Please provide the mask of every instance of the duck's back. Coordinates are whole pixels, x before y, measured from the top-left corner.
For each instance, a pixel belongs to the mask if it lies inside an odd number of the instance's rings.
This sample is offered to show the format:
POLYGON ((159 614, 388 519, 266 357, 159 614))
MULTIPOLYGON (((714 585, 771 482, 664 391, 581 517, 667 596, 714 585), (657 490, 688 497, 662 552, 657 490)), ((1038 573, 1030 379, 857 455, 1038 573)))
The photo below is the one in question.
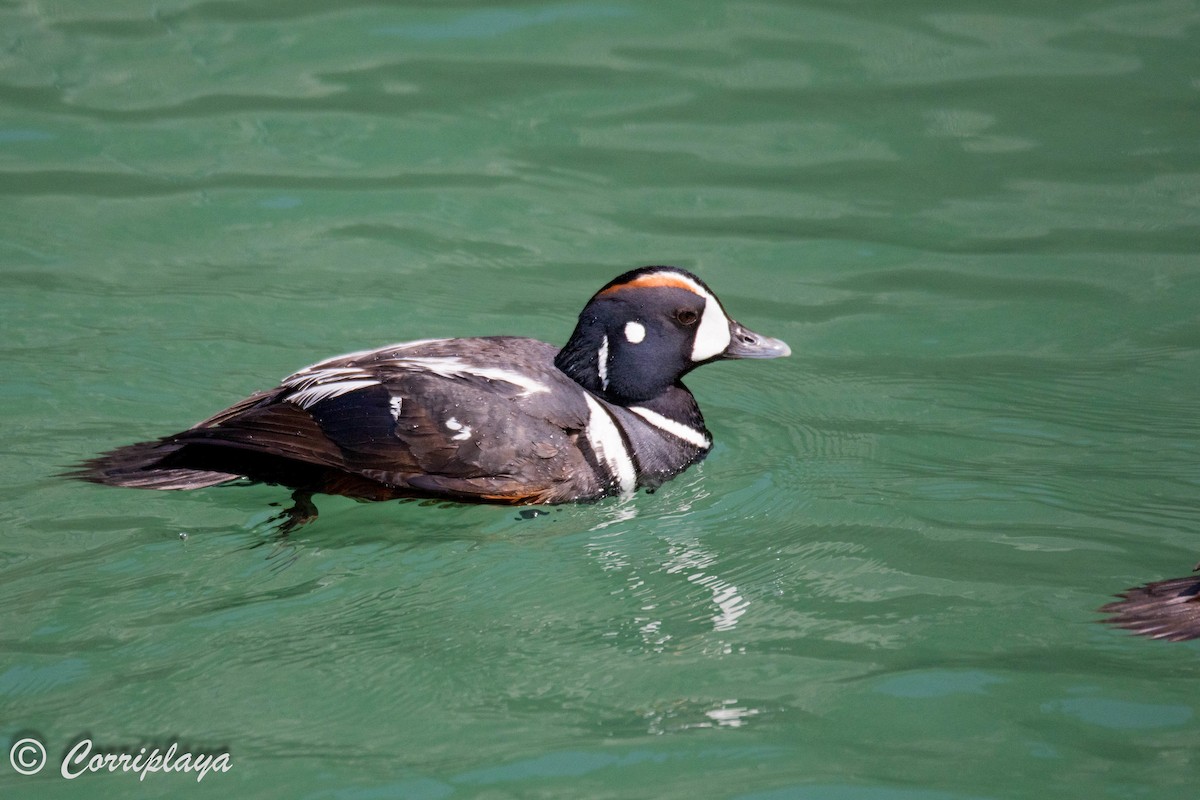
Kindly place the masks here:
POLYGON ((554 366, 555 346, 518 336, 419 341, 354 353, 317 363, 285 378, 277 388, 256 394, 185 431, 161 440, 118 449, 88 463, 86 477, 97 482, 151 488, 195 488, 241 478, 369 499, 431 496, 503 503, 548 503, 596 497, 611 493, 578 443, 590 414, 583 390, 554 366))

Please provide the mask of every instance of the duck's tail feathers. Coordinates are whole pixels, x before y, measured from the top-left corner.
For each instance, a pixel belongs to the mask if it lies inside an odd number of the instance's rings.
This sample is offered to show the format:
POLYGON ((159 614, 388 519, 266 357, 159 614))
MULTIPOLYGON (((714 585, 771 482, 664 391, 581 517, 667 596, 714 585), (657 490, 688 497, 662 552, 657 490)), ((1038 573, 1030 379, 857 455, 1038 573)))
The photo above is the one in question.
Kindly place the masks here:
POLYGON ((186 445, 180 442, 164 439, 120 447, 83 462, 62 473, 62 477, 106 485, 159 490, 185 490, 203 488, 239 479, 239 475, 222 472, 172 466, 170 462, 173 455, 186 445))

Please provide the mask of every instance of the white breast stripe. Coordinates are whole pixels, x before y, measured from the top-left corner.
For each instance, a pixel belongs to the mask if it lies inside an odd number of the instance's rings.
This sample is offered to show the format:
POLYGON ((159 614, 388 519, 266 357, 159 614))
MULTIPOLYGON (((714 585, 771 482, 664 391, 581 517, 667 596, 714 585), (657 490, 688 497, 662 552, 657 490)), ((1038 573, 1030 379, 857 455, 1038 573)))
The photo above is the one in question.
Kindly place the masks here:
POLYGON ((389 401, 389 405, 393 419, 398 423, 402 414, 403 402, 403 397, 399 396, 392 396, 389 401))
POLYGON ((395 360, 401 363, 424 369, 444 377, 458 377, 469 376, 508 383, 523 389, 521 396, 550 391, 545 384, 519 373, 499 368, 484 367, 467 364, 457 357, 400 357, 395 360))
POLYGON ((608 369, 609 341, 606 334, 603 338, 597 355, 598 361, 597 371, 603 389, 607 391, 608 385, 608 377, 607 373, 608 369))
POLYGON ((589 419, 586 432, 589 443, 599 459, 607 468, 612 479, 616 481, 623 495, 630 495, 635 491, 637 478, 634 465, 615 422, 606 410, 590 394, 584 393, 589 409, 589 419))
POLYGON ((702 449, 707 449, 711 447, 711 440, 702 432, 643 407, 632 406, 628 409, 641 417, 654 426, 682 440, 702 449))

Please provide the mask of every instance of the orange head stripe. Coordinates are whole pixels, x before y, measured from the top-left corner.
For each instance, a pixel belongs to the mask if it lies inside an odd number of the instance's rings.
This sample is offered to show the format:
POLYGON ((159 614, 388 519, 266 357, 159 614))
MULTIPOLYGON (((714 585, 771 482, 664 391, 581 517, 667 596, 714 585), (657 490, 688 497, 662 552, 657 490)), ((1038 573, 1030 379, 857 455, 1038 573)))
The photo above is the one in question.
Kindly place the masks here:
POLYGON ((647 288, 670 287, 678 288, 697 293, 697 288, 695 284, 682 277, 666 273, 654 274, 641 275, 629 282, 615 285, 602 291, 599 295, 605 295, 629 288, 647 288))

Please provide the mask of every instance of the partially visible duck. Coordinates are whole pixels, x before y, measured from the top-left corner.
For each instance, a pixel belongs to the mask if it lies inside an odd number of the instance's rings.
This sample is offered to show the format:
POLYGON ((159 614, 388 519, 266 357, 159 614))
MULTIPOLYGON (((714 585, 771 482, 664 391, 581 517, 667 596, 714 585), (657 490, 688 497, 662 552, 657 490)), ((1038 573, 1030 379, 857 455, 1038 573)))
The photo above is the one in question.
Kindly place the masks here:
MULTIPOLYGON (((1138 635, 1171 641, 1184 641, 1200 638, 1200 575, 1153 582, 1129 589, 1117 596, 1122 599, 1105 604, 1099 611, 1114 615, 1102 621, 1130 630, 1138 635)), ((1200 563, 1195 569, 1200 570, 1200 563)))

